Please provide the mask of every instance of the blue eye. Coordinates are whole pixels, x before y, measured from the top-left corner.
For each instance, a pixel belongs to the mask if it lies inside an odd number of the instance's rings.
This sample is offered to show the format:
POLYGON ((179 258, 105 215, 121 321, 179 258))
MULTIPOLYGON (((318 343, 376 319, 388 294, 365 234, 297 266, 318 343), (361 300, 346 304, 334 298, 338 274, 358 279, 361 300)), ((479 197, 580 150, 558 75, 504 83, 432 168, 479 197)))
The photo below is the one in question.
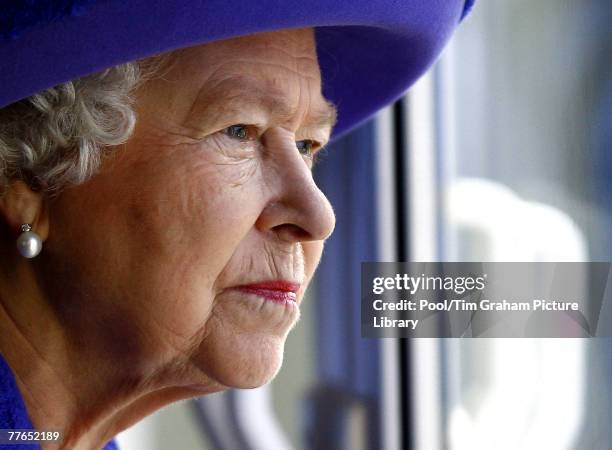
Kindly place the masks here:
POLYGON ((228 136, 241 140, 247 139, 249 136, 248 128, 247 125, 241 124, 237 124, 226 128, 224 131, 228 136))
MULTIPOLYGON (((252 130, 252 126, 241 124, 236 124, 228 127, 223 130, 223 133, 232 138, 241 141, 246 141, 250 139, 257 139, 257 132, 252 130)), ((302 155, 312 159, 314 156, 314 152, 318 144, 317 142, 309 139, 294 142, 296 147, 302 155)))
POLYGON ((298 150, 301 154, 305 156, 311 157, 313 156, 313 152, 315 145, 316 145, 314 141, 310 140, 302 140, 300 141, 296 141, 296 146, 298 150))

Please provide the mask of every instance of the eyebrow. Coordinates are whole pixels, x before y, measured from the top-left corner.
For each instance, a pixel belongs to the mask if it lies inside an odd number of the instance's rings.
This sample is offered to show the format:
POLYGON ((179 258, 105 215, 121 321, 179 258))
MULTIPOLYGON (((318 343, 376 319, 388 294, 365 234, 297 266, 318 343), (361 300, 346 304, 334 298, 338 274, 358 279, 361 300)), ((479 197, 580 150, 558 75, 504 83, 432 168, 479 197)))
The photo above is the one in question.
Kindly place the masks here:
MULTIPOLYGON (((323 103, 312 110, 308 113, 303 125, 307 127, 328 128, 332 130, 337 121, 337 109, 334 104, 323 98, 323 103)), ((274 115, 281 119, 291 119, 294 113, 291 107, 287 104, 286 99, 282 94, 267 94, 263 91, 258 90, 250 93, 252 96, 254 93, 254 101, 260 104, 264 104, 270 110, 274 112, 274 115)), ((247 98, 250 96, 247 93, 247 98)))
MULTIPOLYGON (((250 77, 243 75, 226 78, 210 88, 202 88, 206 91, 202 93, 204 98, 197 99, 196 104, 205 100, 205 104, 216 103, 238 105, 244 107, 250 106, 259 107, 263 105, 272 115, 280 120, 289 120, 293 118, 294 111, 287 101, 287 96, 277 87, 270 83, 266 86, 250 77)), ((306 128, 329 128, 330 135, 337 121, 338 114, 336 106, 330 101, 321 96, 323 101, 308 112, 307 116, 301 127, 306 128)))

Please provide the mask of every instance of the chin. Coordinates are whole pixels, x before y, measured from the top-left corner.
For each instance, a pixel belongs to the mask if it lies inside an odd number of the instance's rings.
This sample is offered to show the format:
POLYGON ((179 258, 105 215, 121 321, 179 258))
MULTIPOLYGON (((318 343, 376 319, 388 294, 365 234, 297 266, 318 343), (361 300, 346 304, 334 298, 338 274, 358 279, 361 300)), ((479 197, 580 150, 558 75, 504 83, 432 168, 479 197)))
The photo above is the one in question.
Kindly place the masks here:
POLYGON ((274 379, 282 366, 285 340, 287 336, 238 334, 221 336, 210 336, 201 344, 196 364, 208 377, 229 388, 248 389, 256 388, 266 384, 274 379))

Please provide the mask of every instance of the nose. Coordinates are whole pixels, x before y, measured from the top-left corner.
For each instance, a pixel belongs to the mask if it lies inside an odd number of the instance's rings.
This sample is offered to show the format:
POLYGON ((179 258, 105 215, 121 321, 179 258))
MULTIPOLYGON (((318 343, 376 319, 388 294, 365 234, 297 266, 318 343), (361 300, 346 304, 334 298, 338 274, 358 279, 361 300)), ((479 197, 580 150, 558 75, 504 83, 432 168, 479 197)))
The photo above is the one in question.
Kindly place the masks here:
POLYGON ((269 200, 259 216, 256 225, 260 230, 273 232, 281 239, 288 242, 300 242, 324 240, 331 235, 335 226, 335 216, 331 205, 326 197, 316 184, 313 178, 311 170, 297 149, 292 134, 288 133, 278 133, 273 136, 267 136, 264 141, 266 158, 263 164, 266 181, 266 186, 269 191, 269 200))

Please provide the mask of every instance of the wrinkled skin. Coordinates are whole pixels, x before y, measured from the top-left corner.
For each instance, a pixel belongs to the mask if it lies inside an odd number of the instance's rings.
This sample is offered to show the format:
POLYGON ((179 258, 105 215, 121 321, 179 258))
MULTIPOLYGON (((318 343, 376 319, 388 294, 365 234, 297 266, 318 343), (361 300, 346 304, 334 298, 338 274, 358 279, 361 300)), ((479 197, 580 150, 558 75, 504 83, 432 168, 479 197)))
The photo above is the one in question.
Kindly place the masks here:
MULTIPOLYGON (((45 343, 36 337, 35 327, 14 327, 27 350, 54 362, 52 371, 43 364, 19 362, 16 352, 6 350, 8 339, 0 340, 0 349, 10 357, 36 428, 65 428, 71 448, 96 448, 122 429, 172 401, 233 387, 252 388, 269 382, 281 367, 285 338, 299 318, 299 303, 320 259, 323 244, 334 228, 333 210, 312 179, 310 154, 295 143, 312 145, 314 152, 328 141, 333 120, 321 92, 321 82, 312 29, 303 29, 261 34, 198 46, 175 53, 162 77, 146 82, 134 95, 138 118, 134 135, 105 161, 100 172, 86 183, 65 189, 56 200, 43 202, 36 219, 48 230, 41 255, 33 261, 15 260, 20 275, 0 284, 5 313, 0 314, 1 323, 19 316, 18 294, 30 296, 31 313, 48 321, 45 343), (279 304, 234 288, 241 285, 279 279, 300 283, 296 304, 279 304), (18 284, 33 283, 38 289, 19 290, 18 284), (48 395, 49 386, 71 395, 48 395)), ((16 223, 27 217, 16 218, 8 203, 3 212, 16 223)))

